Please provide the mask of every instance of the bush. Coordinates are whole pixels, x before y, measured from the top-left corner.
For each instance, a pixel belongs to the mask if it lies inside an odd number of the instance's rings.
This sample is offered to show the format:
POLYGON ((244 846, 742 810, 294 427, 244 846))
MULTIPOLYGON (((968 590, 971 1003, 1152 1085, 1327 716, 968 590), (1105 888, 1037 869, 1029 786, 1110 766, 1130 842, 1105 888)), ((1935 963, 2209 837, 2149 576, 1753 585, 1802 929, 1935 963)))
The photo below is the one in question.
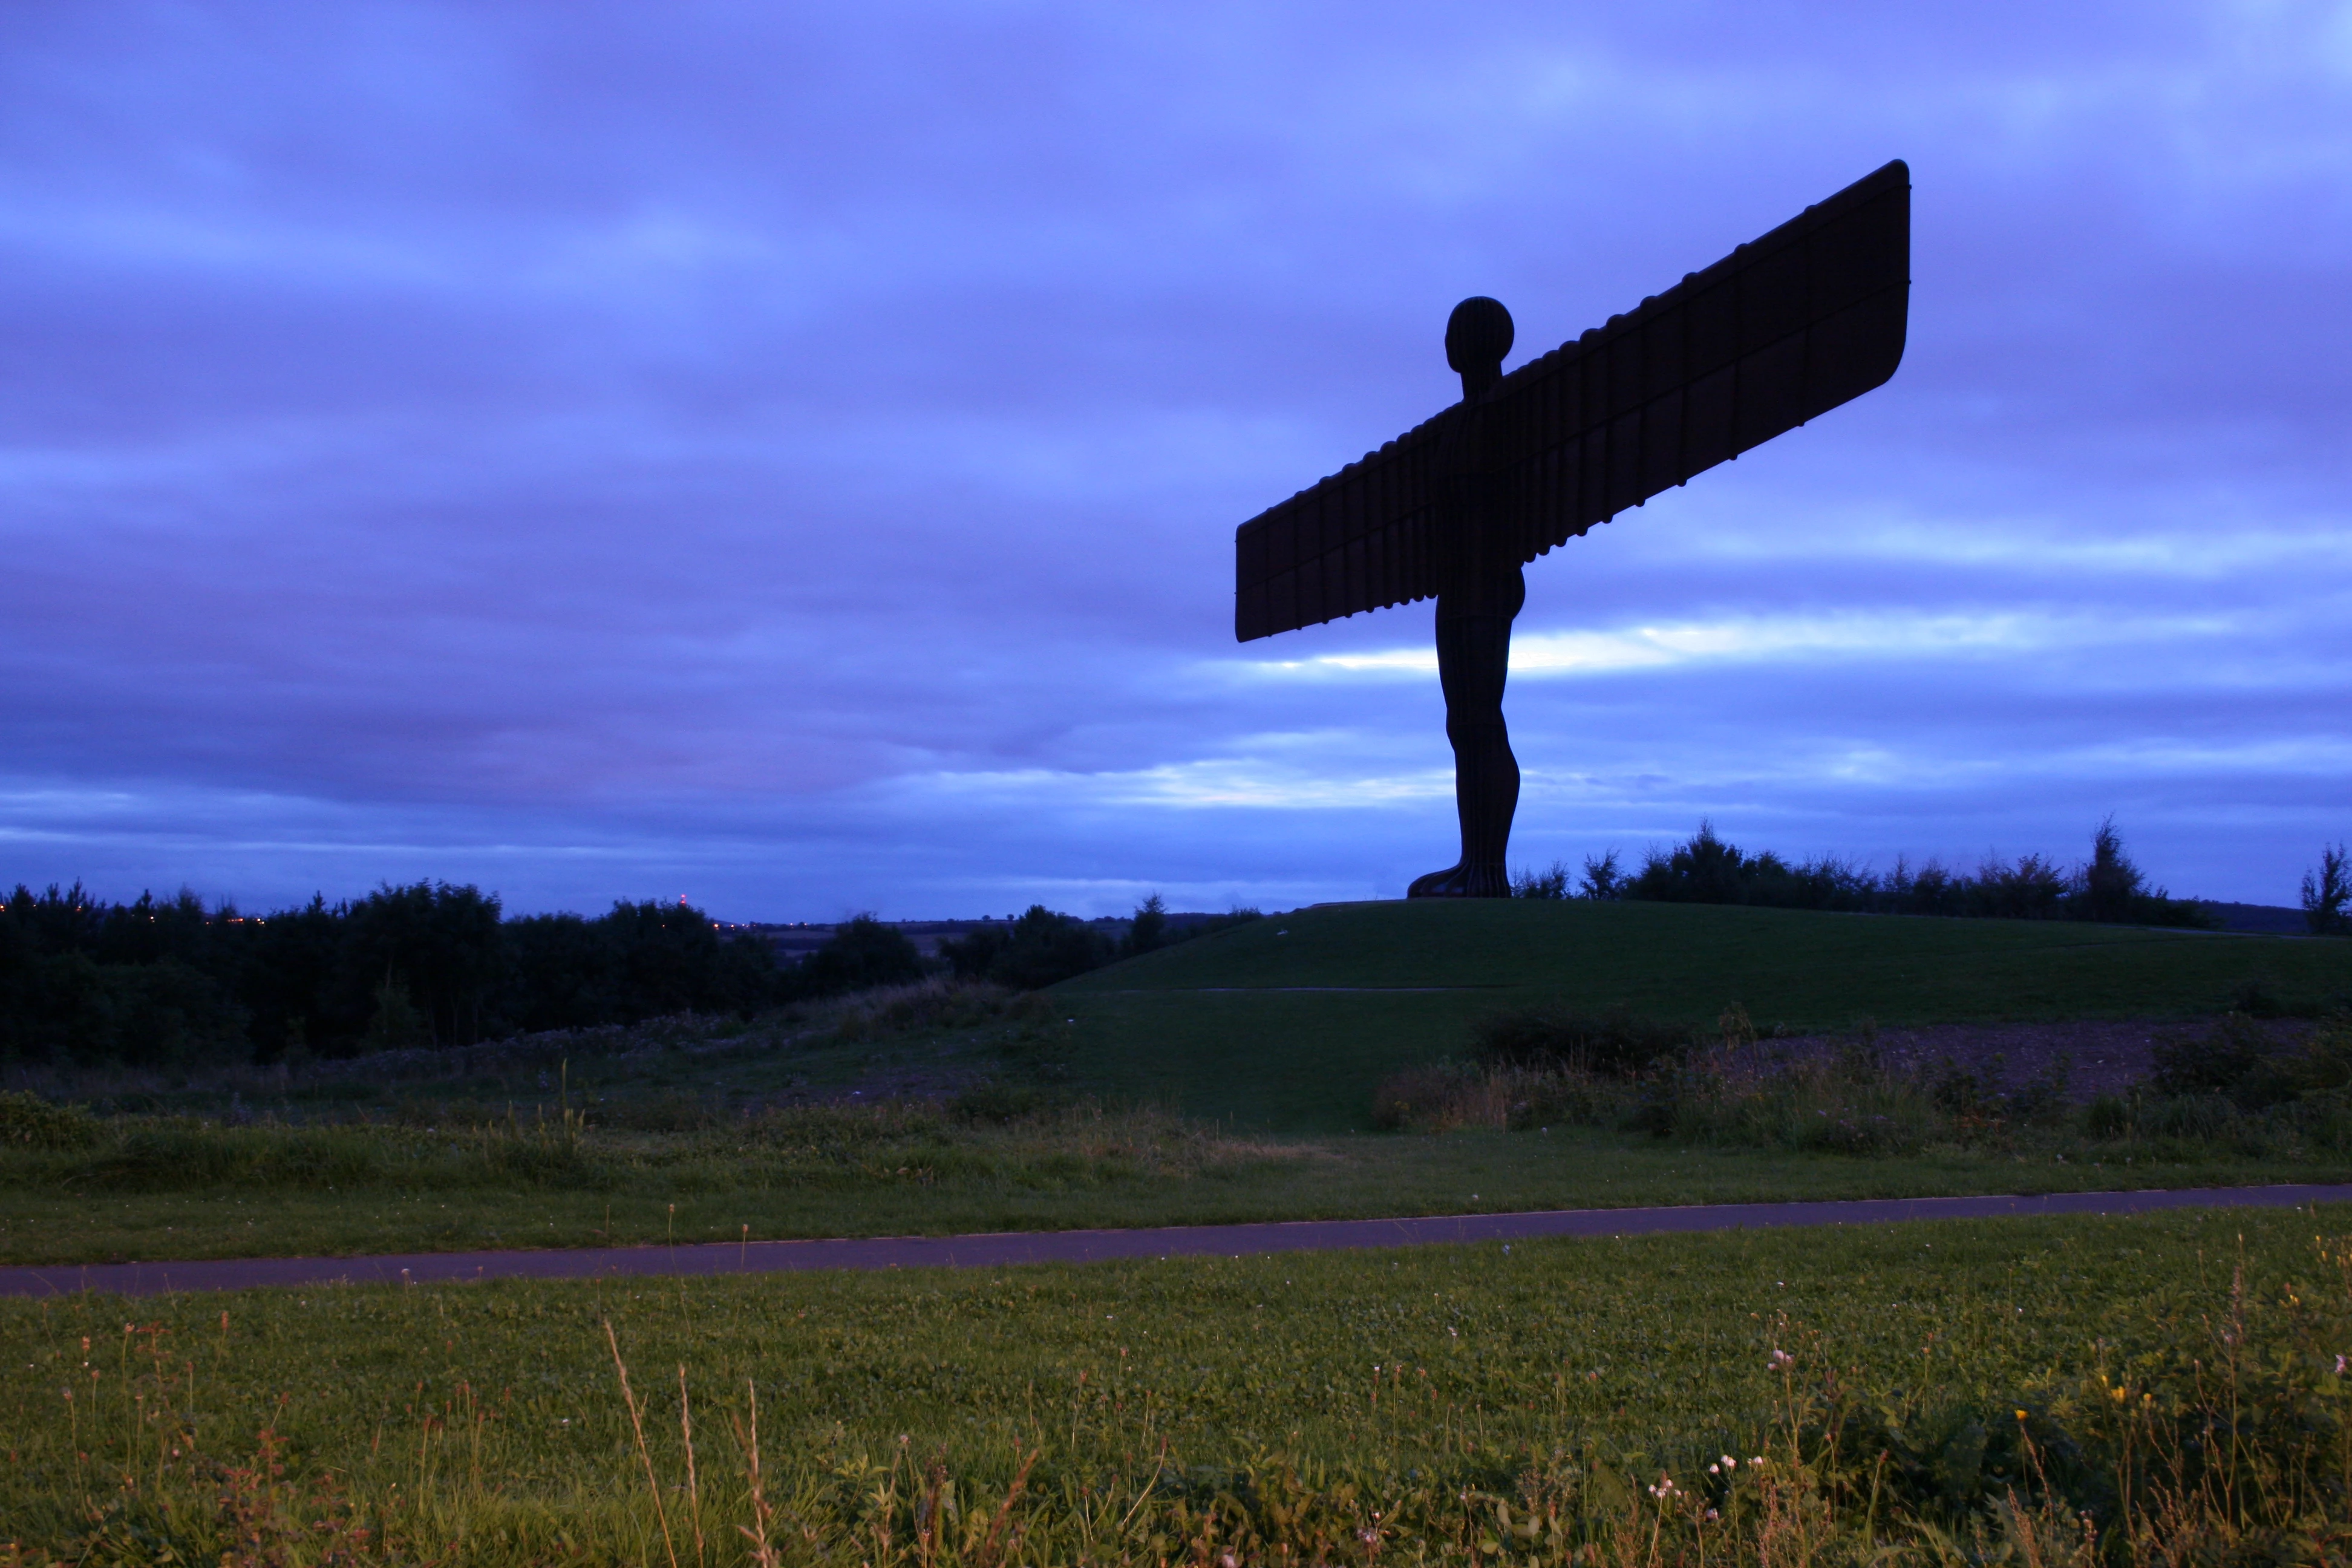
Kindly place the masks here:
POLYGON ((1791 862, 1769 850, 1748 855, 1721 837, 1707 820, 1680 846, 1648 850, 1639 871, 1625 877, 1617 873, 1614 854, 1587 861, 1582 896, 1846 911, 1996 918, 2069 918, 2184 927, 2208 926, 2210 919, 2197 904, 2147 887, 2109 817, 2094 832, 2092 859, 2070 875, 2048 859, 2030 853, 2013 863, 1989 858, 1973 874, 1953 871, 1933 861, 1916 868, 1901 859, 1884 876, 1832 857, 1791 862))
POLYGON ((1103 965, 1115 954, 1110 939, 1086 922, 1036 904, 1009 924, 985 923, 958 940, 940 944, 958 978, 987 980, 1017 990, 1037 990, 1103 965))
POLYGON ((2281 1097, 2272 1059, 2276 1047, 2267 1032, 2249 1016, 2234 1011, 2203 1032, 2179 1034, 2158 1042, 2152 1052, 2150 1083, 2159 1095, 2173 1097, 2215 1094, 2249 1098, 2263 1103, 2281 1097))
POLYGON ((1474 1053, 1479 1062, 1492 1067, 1564 1068, 1607 1076, 1629 1076, 1663 1060, 1675 1058, 1690 1048, 1690 1032, 1639 1016, 1622 1007, 1595 1016, 1556 1005, 1542 1005, 1500 1012, 1478 1022, 1473 1028, 1474 1053))
POLYGON ((1605 901, 1623 897, 1626 879, 1621 868, 1616 852, 1612 849, 1597 858, 1589 856, 1584 858, 1579 897, 1594 901, 1605 901))
POLYGON ((1522 870, 1511 879, 1511 896, 1521 899, 1564 900, 1570 897, 1570 874, 1564 863, 1556 859, 1546 871, 1522 870))
POLYGON ((1040 998, 1017 996, 992 983, 935 975, 912 984, 885 987, 854 994, 833 1005, 832 1033, 837 1039, 851 1041, 883 1038, 917 1032, 972 1027, 1000 1022, 1034 1024, 1051 1016, 1049 1005, 1040 998))
POLYGON ((800 994, 815 998, 919 981, 924 972, 923 960, 912 941, 895 925, 886 924, 871 914, 861 914, 836 928, 830 939, 802 963, 790 977, 791 986, 800 994))
POLYGON ((100 1139, 100 1123, 80 1107, 56 1105, 26 1091, 0 1091, 0 1145, 49 1151, 72 1151, 94 1146, 100 1139))

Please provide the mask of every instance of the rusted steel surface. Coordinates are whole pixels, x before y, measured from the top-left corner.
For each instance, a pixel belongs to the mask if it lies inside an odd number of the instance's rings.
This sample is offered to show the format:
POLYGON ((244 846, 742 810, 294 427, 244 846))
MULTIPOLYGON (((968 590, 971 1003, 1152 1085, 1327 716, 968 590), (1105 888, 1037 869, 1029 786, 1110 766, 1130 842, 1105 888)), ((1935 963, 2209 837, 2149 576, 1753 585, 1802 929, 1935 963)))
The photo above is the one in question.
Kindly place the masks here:
POLYGON ((1496 527, 1520 562, 1529 562, 1597 524, 1886 382, 1901 362, 1907 327, 1910 190, 1907 166, 1897 159, 1638 307, 1509 373, 1474 405, 1459 404, 1241 526, 1236 534, 1236 638, 1244 641, 1435 595, 1440 590, 1439 530, 1454 526, 1496 527), (1442 517, 1445 424, 1468 413, 1476 416, 1475 437, 1452 445, 1488 479, 1489 516, 1460 522, 1442 517))
POLYGON ((46 1296, 89 1290, 136 1295, 268 1287, 312 1289, 336 1285, 403 1285, 506 1279, 564 1279, 926 1268, 980 1268, 1195 1257, 1234 1257, 1294 1251, 1633 1236, 1794 1226, 2075 1215, 2131 1215, 2189 1207, 2297 1207, 2352 1202, 2352 1185, 2151 1190, 1573 1210, 1109 1230, 1001 1233, 936 1237, 847 1238, 592 1249, 425 1254, 347 1258, 243 1259, 0 1268, 0 1296, 46 1296))

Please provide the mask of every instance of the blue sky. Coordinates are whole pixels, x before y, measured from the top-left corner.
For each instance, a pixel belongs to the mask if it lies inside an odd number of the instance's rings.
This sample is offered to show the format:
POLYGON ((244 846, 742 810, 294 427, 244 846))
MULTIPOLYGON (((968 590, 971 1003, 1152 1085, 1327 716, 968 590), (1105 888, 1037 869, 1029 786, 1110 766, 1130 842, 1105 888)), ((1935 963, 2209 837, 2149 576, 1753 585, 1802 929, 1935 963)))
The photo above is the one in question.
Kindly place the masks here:
POLYGON ((1386 896, 1454 857, 1451 779, 1424 604, 1238 647, 1231 640, 1232 529, 1457 396, 1440 342, 1454 301, 1488 292, 1517 318, 1517 361, 1574 336, 1896 155, 1915 173, 1914 284, 1907 359, 1886 387, 1557 552, 1531 568, 1507 708, 1527 781, 1512 848, 1523 864, 1668 842, 1709 817, 1736 843, 1874 861, 2083 851, 2109 812, 2141 865, 2176 893, 2287 903, 2323 845, 2352 835, 2352 5, 109 5, 11 6, 0 30, 0 882, 84 879, 108 897, 181 886, 254 908, 426 876, 477 882, 524 910, 683 895, 732 919, 1123 910, 1150 889, 1191 909, 1386 896))

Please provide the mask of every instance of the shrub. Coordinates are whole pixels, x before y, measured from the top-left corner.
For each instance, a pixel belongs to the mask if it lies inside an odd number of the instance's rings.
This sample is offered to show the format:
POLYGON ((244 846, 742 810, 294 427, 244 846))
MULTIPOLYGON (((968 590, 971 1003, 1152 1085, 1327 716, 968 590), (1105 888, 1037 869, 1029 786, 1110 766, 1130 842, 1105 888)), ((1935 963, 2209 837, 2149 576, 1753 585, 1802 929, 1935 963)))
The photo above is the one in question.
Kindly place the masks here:
POLYGON ((1636 1016, 1622 1006, 1596 1016, 1556 1005, 1540 1005, 1496 1013, 1473 1026, 1474 1052, 1480 1063, 1500 1067, 1563 1067, 1611 1076, 1626 1076, 1686 1051, 1692 1040, 1688 1031, 1636 1016))
POLYGON ((895 925, 885 923, 871 914, 862 913, 837 927, 827 942, 808 956, 789 977, 792 988, 803 996, 827 996, 919 981, 924 973, 923 960, 912 941, 895 925))
MULTIPOLYGON (((1034 1024, 1051 1015, 1044 999, 1018 996, 992 983, 939 974, 911 984, 884 987, 846 997, 832 1005, 831 1031, 836 1038, 847 1041, 877 1039, 925 1031, 972 1027, 1005 1020, 1034 1024)), ((817 1012, 822 1023, 827 1010, 817 1012)))
POLYGON ((1618 899, 1623 895, 1626 880, 1615 851, 1612 849, 1598 857, 1587 856, 1583 862, 1579 896, 1588 900, 1603 901, 1618 899))
POLYGON ((2210 1094, 2237 1095, 2251 1089, 2260 1098, 2273 1076, 2270 1061, 2275 1047, 2269 1035, 2243 1013, 2232 1012, 2205 1031, 2178 1034, 2158 1042, 2153 1049, 2150 1082, 2159 1094, 2171 1097, 2210 1094))
POLYGON ((99 1122, 85 1110, 78 1106, 56 1105, 26 1091, 0 1091, 0 1145, 51 1151, 72 1151, 94 1146, 100 1139, 99 1122))
POLYGON ((1748 855, 1719 836, 1709 820, 1680 846, 1649 850, 1636 874, 1618 874, 1613 855, 1589 860, 1582 896, 1846 911, 1999 918, 2070 918, 2185 927, 2212 923, 2200 906, 2150 887, 2126 852, 2111 817, 2094 833, 2092 860, 2070 875, 2051 859, 2030 853, 2012 864, 1989 858, 1973 874, 1949 869, 1933 860, 1916 868, 1902 858, 1884 876, 1829 855, 1811 861, 1790 861, 1769 850, 1748 855))
POLYGON ((984 923, 961 939, 943 943, 941 949, 960 978, 990 980, 1016 990, 1037 990, 1103 965, 1113 956, 1113 943, 1107 936, 1076 917, 1053 911, 1039 903, 1008 924, 984 923))
POLYGON ((2098 1095, 2084 1109, 2084 1125, 2086 1134, 2095 1140, 2113 1141, 2126 1137, 2133 1130, 2133 1118, 2130 1104, 2119 1096, 2110 1093, 2098 1095))
POLYGON ((948 1112, 955 1121, 970 1125, 1010 1126, 1036 1117, 1056 1107, 1056 1100, 1046 1092, 1033 1086, 992 1082, 967 1089, 949 1102, 948 1112))
POLYGON ((1522 899, 1563 900, 1570 896, 1570 874, 1564 863, 1556 859, 1548 869, 1540 873, 1530 869, 1521 871, 1511 879, 1512 897, 1522 899))

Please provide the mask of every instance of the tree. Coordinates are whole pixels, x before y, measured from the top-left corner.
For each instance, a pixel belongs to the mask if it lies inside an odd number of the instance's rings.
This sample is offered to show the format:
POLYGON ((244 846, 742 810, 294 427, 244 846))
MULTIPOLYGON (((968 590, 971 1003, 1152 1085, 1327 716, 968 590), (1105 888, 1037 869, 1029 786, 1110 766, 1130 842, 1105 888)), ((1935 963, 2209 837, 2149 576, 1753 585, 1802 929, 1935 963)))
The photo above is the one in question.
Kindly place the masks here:
POLYGON ((772 954, 764 943, 744 936, 724 941, 707 913, 686 903, 633 902, 618 901, 599 922, 610 947, 616 980, 613 1021, 627 1023, 683 1012, 746 1012, 772 998, 778 986, 772 954))
POLYGON ((919 950, 901 930, 866 912, 836 927, 831 938, 803 962, 794 978, 794 988, 806 996, 823 996, 920 980, 925 969, 919 950))
POLYGON ((940 954, 949 960, 955 977, 965 980, 988 980, 996 959, 1011 941, 1011 926, 985 920, 961 937, 945 940, 940 945, 940 954))
POLYGON ((2124 922, 2135 919, 2147 897, 2142 872, 2126 855, 2112 816, 2107 816, 2095 832, 2092 861, 2082 870, 2081 882, 2084 918, 2095 921, 2124 922))
POLYGON ((1166 935, 1166 910, 1161 897, 1156 891, 1138 905, 1122 946, 1123 952, 1130 957, 1153 951, 1163 944, 1166 935))
POLYGON ((349 909, 344 924, 343 985, 367 994, 371 1018, 383 1010, 383 987, 389 984, 407 992, 435 1044, 470 1043, 481 1037, 484 1004, 503 975, 506 959, 499 899, 472 886, 422 881, 408 887, 385 884, 349 909))
POLYGON ((1641 900, 1739 905, 1751 901, 1751 883, 1759 878, 1786 878, 1788 868, 1772 851, 1745 858, 1738 847, 1718 837, 1710 821, 1704 819, 1697 833, 1670 853, 1651 849, 1639 874, 1620 884, 1624 897, 1641 900))
POLYGON ((2324 847, 2319 867, 2301 879, 2301 901, 2307 925, 2314 933, 2337 935, 2352 933, 2352 912, 2347 912, 2347 903, 2352 903, 2352 860, 2348 860, 2346 847, 2342 844, 2324 847))
POLYGON ((977 960, 984 933, 992 951, 988 956, 984 977, 1016 990, 1036 990, 1100 966, 1113 955, 1109 939, 1073 916, 1053 911, 1037 903, 1006 927, 982 926, 965 940, 966 954, 950 953, 961 974, 968 972, 966 965, 977 960))

